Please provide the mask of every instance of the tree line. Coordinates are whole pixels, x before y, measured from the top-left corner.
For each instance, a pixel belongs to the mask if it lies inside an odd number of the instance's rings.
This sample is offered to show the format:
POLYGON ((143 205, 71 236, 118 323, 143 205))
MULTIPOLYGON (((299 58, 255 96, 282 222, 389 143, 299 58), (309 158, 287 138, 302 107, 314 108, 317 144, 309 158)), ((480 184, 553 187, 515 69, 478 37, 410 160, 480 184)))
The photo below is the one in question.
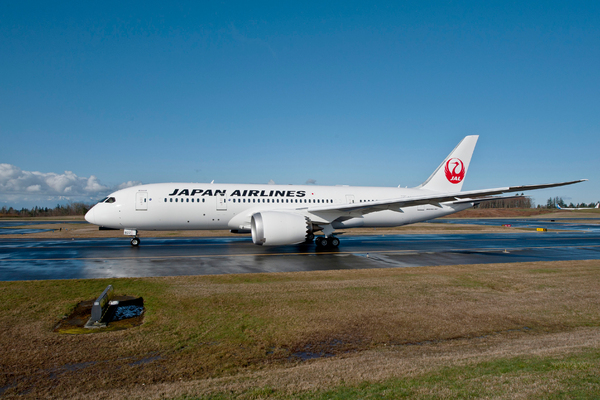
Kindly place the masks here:
POLYGON ((548 199, 546 204, 546 208, 558 208, 558 206, 565 208, 594 208, 598 202, 587 203, 579 203, 575 204, 571 202, 567 205, 561 197, 553 197, 555 198, 550 198, 548 199))
POLYGON ((82 202, 70 202, 65 205, 57 204, 55 208, 41 207, 36 206, 30 209, 26 208, 16 209, 4 206, 0 209, 0 217, 46 217, 69 216, 77 216, 84 215, 93 206, 82 202))
POLYGON ((520 197, 507 199, 501 199, 483 202, 479 204, 478 208, 483 209, 488 209, 511 208, 521 208, 519 209, 528 208, 533 208, 535 207, 533 199, 529 197, 525 196, 520 197))

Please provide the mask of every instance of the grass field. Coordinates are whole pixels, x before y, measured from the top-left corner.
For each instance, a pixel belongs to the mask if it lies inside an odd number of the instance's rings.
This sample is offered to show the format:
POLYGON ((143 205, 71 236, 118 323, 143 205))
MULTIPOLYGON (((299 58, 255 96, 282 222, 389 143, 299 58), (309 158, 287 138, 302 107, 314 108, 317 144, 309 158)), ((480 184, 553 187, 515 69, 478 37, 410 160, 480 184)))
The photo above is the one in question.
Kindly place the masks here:
POLYGON ((258 274, 125 279, 0 282, 0 395, 7 398, 231 398, 408 398, 465 397, 526 398, 598 397, 600 383, 600 261, 561 262, 258 274), (143 296, 146 308, 143 325, 122 331, 73 335, 53 333, 53 327, 81 301, 95 298, 110 282, 118 295, 143 296))

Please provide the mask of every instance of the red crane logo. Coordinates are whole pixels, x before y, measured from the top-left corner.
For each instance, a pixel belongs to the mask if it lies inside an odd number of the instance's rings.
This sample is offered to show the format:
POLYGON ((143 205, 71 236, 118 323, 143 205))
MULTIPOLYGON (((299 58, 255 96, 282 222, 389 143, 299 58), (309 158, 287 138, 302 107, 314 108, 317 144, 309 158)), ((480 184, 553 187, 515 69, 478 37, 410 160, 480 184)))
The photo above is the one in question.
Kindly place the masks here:
POLYGON ((451 158, 446 162, 445 169, 445 175, 450 183, 457 184, 461 182, 464 178, 466 173, 463 162, 457 158, 451 158))

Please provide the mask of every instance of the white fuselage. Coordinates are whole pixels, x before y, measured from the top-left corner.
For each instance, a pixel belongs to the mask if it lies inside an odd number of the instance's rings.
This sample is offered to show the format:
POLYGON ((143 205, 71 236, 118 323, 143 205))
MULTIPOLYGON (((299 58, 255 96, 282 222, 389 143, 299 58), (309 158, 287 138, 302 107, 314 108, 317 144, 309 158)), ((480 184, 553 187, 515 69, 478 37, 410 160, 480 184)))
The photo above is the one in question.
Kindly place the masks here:
POLYGON ((569 185, 583 180, 548 184, 461 191, 478 136, 466 136, 455 148, 424 183, 414 188, 365 187, 343 186, 168 183, 143 185, 116 191, 94 206, 86 215, 87 221, 105 228, 124 229, 124 234, 133 236, 132 246, 139 245, 138 230, 211 230, 228 229, 238 233, 251 232, 254 244, 270 246, 314 242, 319 246, 338 247, 339 241, 333 234, 336 229, 363 227, 394 227, 441 217, 469 208, 482 201, 496 200, 495 195, 526 190, 569 185), (323 232, 323 237, 314 238, 314 232, 323 232))
MULTIPOLYGON (((250 217, 255 213, 261 211, 282 211, 303 213, 312 208, 324 206, 367 203, 389 199, 408 198, 422 195, 427 192, 421 189, 368 187, 293 185, 213 184, 183 183, 161 183, 144 185, 125 189, 112 193, 109 198, 114 198, 114 202, 104 202, 96 204, 85 218, 90 222, 108 228, 146 230, 196 230, 217 229, 246 230, 250 229, 250 217)), ((346 220, 331 223, 333 228, 338 229, 361 227, 393 227, 427 220, 451 214, 471 207, 472 203, 455 204, 425 205, 378 211, 363 215, 353 216, 349 214, 346 220)))

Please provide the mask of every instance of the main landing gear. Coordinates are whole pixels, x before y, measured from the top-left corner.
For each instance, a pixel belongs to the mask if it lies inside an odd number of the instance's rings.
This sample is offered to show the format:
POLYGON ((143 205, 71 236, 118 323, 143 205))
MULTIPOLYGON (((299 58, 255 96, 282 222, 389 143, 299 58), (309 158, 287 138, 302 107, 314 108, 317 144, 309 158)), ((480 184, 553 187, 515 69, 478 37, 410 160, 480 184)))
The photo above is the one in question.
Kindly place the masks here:
POLYGON ((337 237, 331 236, 327 237, 318 237, 315 239, 315 243, 318 249, 319 248, 336 248, 340 245, 340 241, 337 237))
POLYGON ((140 242, 141 242, 139 238, 137 237, 133 237, 135 238, 132 238, 130 242, 131 244, 131 246, 135 247, 139 246, 140 242))
POLYGON ((314 242, 315 237, 313 233, 312 232, 308 234, 307 235, 304 243, 306 244, 310 244, 314 242))

